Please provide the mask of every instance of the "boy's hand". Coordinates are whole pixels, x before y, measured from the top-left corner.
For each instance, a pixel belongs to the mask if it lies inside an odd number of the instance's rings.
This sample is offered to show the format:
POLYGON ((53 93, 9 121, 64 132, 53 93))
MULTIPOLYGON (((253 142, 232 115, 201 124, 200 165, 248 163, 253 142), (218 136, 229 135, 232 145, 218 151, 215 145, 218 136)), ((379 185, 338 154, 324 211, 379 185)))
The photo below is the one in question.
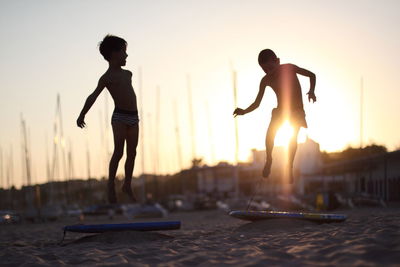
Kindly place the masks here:
POLYGON ((240 108, 236 108, 233 113, 234 117, 238 116, 239 115, 243 115, 247 113, 242 109, 240 108))
POLYGON ((314 92, 310 91, 307 93, 309 102, 311 102, 312 99, 314 104, 316 101, 316 97, 314 92))
POLYGON ((82 116, 80 115, 77 120, 77 126, 81 128, 85 127, 86 125, 84 121, 84 116, 82 116))

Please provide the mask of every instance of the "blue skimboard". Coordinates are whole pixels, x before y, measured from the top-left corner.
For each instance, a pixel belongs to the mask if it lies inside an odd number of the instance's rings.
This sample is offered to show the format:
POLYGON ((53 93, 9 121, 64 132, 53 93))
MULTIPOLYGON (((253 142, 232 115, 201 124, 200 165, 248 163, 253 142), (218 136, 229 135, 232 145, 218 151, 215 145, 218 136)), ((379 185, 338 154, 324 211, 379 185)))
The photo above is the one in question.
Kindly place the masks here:
POLYGON ((140 222, 134 223, 112 224, 101 224, 89 225, 81 224, 66 226, 63 228, 64 232, 68 231, 72 232, 87 233, 102 233, 106 232, 127 231, 146 231, 169 230, 173 230, 180 229, 181 223, 180 221, 167 221, 163 222, 140 222))
POLYGON ((249 221, 253 221, 271 219, 296 219, 313 221, 317 223, 321 223, 342 222, 347 219, 347 216, 342 214, 327 214, 317 213, 295 212, 271 211, 247 211, 241 210, 243 211, 230 211, 229 215, 236 218, 249 221))

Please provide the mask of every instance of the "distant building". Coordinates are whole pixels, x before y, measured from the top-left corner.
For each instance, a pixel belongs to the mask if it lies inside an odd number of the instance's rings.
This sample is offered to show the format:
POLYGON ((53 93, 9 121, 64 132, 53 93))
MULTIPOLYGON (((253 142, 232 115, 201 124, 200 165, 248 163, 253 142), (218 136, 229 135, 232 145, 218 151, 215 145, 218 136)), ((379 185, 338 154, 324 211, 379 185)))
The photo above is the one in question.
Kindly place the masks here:
POLYGON ((317 171, 313 173, 307 174, 301 177, 302 181, 300 188, 301 192, 306 194, 311 192, 320 191, 331 191, 340 193, 344 195, 353 196, 363 196, 375 199, 381 199, 387 201, 400 201, 400 150, 369 157, 351 160, 342 161, 324 165, 317 171))
POLYGON ((238 167, 234 166, 227 163, 221 163, 217 165, 210 167, 206 166, 196 169, 197 175, 197 193, 204 195, 212 195, 215 197, 219 197, 223 198, 232 197, 236 196, 239 192, 238 181, 238 167))

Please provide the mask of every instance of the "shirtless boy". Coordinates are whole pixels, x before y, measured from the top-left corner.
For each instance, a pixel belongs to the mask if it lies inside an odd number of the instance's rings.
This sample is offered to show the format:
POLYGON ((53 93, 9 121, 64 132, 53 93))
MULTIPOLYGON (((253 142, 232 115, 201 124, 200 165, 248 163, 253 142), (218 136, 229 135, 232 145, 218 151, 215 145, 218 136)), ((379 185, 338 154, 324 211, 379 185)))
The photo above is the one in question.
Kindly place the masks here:
POLYGON ((128 195, 132 201, 136 201, 131 188, 131 184, 132 176, 136 154, 136 148, 138 143, 139 125, 139 120, 137 108, 136 96, 132 86, 132 73, 128 70, 120 68, 126 65, 127 52, 126 54, 127 43, 125 40, 116 36, 108 35, 100 42, 99 49, 101 54, 109 64, 107 71, 100 77, 97 87, 87 98, 83 108, 77 120, 77 125, 81 128, 85 127, 85 116, 104 88, 107 88, 113 98, 115 106, 111 121, 114 139, 114 151, 109 164, 108 199, 110 203, 117 203, 115 188, 115 179, 119 161, 123 155, 125 141, 127 148, 126 152, 125 173, 125 177, 121 191, 128 195))
POLYGON ((297 148, 297 138, 300 127, 307 128, 303 106, 301 87, 296 74, 299 74, 310 78, 310 89, 308 93, 308 100, 315 102, 316 98, 314 92, 316 79, 315 74, 307 70, 292 64, 280 64, 280 60, 273 51, 269 49, 264 49, 259 54, 258 61, 260 66, 266 74, 261 80, 258 94, 254 102, 247 109, 236 108, 234 112, 234 116, 246 114, 256 109, 259 105, 263 97, 266 86, 270 86, 276 94, 278 106, 272 110, 271 120, 268 128, 265 142, 266 146, 266 162, 262 174, 266 179, 270 174, 272 162, 272 154, 275 136, 277 131, 283 122, 289 121, 294 129, 294 133, 290 141, 289 148, 289 174, 290 183, 293 183, 293 174, 292 172, 294 159, 297 148))

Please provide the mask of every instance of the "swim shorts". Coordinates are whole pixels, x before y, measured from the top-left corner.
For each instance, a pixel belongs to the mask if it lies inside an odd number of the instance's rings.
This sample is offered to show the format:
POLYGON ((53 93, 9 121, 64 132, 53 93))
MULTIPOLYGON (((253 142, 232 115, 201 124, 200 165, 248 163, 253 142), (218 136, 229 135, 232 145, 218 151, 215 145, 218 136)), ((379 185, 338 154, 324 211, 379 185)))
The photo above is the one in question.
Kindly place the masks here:
POLYGON ((130 126, 134 126, 138 124, 139 122, 138 110, 132 111, 124 110, 119 108, 115 108, 113 113, 112 115, 111 122, 115 122, 116 121, 121 122, 130 126))
POLYGON ((304 109, 298 108, 300 109, 291 110, 287 112, 285 112, 281 109, 277 108, 272 109, 271 122, 277 122, 281 123, 287 120, 294 126, 300 126, 298 127, 308 128, 307 122, 306 122, 304 109))

